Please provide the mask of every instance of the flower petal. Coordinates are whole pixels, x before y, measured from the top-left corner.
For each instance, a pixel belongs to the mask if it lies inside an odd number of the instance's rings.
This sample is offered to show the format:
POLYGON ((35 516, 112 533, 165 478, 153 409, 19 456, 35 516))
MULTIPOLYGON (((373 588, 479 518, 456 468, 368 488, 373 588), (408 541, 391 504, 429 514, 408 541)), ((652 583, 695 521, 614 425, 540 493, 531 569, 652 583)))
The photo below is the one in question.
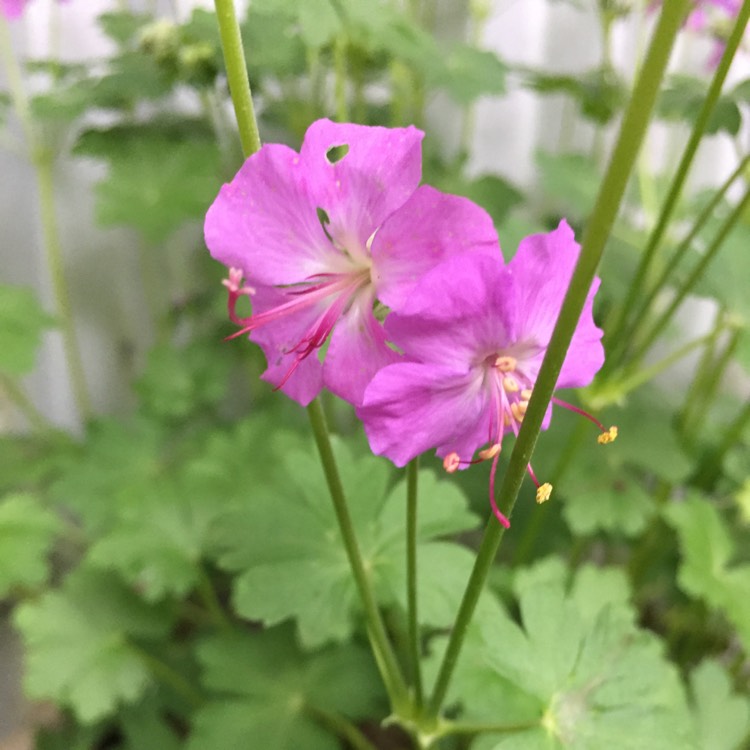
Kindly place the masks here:
MULTIPOLYGON (((276 387, 283 383, 298 357, 292 350, 305 336, 327 306, 323 302, 284 316, 250 333, 250 339, 261 347, 267 359, 268 367, 261 378, 276 387)), ((279 389, 304 407, 317 396, 323 386, 323 368, 317 356, 317 352, 313 352, 298 363, 292 374, 279 389)), ((257 314, 271 309, 287 301, 287 297, 270 287, 258 287, 253 298, 253 311, 257 314)))
POLYGON ((389 217, 378 231, 372 244, 371 252, 373 265, 372 276, 380 300, 395 311, 402 307, 417 282, 429 270, 446 258, 458 253, 480 251, 498 255, 502 259, 495 229, 491 217, 481 208, 466 198, 446 194, 425 185, 418 188, 402 207, 389 217))
MULTIPOLYGON (((366 389, 363 404, 357 410, 374 454, 388 456, 397 466, 401 466, 428 449, 456 443, 456 437, 472 433, 481 422, 488 409, 488 397, 481 378, 476 371, 466 373, 447 367, 406 362, 393 364, 379 371, 366 389)), ((463 445, 461 449, 468 451, 471 446, 463 445)), ((486 442, 485 437, 474 448, 486 442)))
POLYGON ((350 263, 344 255, 334 248, 322 228, 314 203, 305 187, 305 168, 301 165, 299 155, 285 145, 269 144, 248 158, 230 183, 224 185, 207 213, 205 224, 205 240, 213 257, 227 266, 241 269, 249 282, 270 285, 297 283, 314 274, 349 270, 350 263))
MULTIPOLYGON (((539 347, 540 351, 547 347, 581 249, 564 219, 554 231, 525 238, 508 267, 515 280, 514 295, 508 302, 513 308, 513 339, 539 347)), ((604 362, 604 354, 601 342, 602 332, 593 322, 593 298, 600 282, 596 278, 589 292, 558 382, 558 387, 588 384, 604 362)))
POLYGON ((399 360, 399 355, 386 344, 386 335, 381 323, 376 320, 372 313, 372 295, 362 294, 339 320, 332 334, 324 365, 324 382, 326 387, 336 395, 356 406, 361 404, 365 389, 378 370, 399 360))
POLYGON ((304 168, 308 188, 314 207, 324 209, 330 221, 327 229, 336 242, 352 256, 360 260, 369 260, 366 248, 368 239, 390 214, 404 204, 417 187, 421 178, 421 142, 424 134, 413 126, 406 128, 387 128, 335 123, 324 119, 315 122, 308 128, 300 152, 300 163, 304 168), (335 146, 348 146, 348 152, 335 162, 328 154, 335 146))
POLYGON ((388 316, 385 326, 390 340, 404 352, 408 359, 450 366, 454 369, 466 371, 482 362, 485 357, 507 346, 511 312, 506 301, 512 295, 513 277, 508 273, 500 255, 495 256, 483 253, 467 253, 447 260, 423 276, 415 287, 401 310, 388 316))

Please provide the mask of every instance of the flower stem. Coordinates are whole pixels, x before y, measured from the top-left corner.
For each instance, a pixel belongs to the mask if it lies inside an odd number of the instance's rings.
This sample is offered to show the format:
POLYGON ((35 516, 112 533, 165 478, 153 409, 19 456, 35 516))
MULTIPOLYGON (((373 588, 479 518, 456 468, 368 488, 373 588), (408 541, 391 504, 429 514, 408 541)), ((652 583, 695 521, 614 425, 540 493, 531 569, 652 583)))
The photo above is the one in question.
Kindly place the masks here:
POLYGON ((349 118, 346 87, 347 83, 347 49, 348 41, 343 30, 337 36, 334 42, 334 95, 336 106, 336 114, 337 120, 341 123, 347 122, 349 118))
MULTIPOLYGON (((645 59, 638 76, 620 127, 619 134, 582 242, 582 249, 545 356, 498 495, 502 512, 510 517, 563 362, 616 216, 652 112, 673 44, 688 7, 688 0, 675 0, 664 4, 645 59)), ((494 518, 490 518, 440 667, 428 708, 430 718, 436 718, 444 700, 472 616, 505 530, 494 518)))
POLYGON ((372 744, 368 738, 351 722, 342 716, 333 712, 327 711, 311 705, 305 705, 303 710, 309 717, 322 726, 346 741, 348 745, 354 750, 377 750, 376 746, 372 744))
POLYGON ((419 712, 423 702, 423 690, 421 674, 420 645, 418 610, 417 553, 417 529, 418 483, 419 459, 415 458, 407 465, 407 499, 406 544, 407 598, 409 654, 411 665, 411 678, 414 689, 415 707, 419 712))
MULTIPOLYGON (((622 333, 633 307, 668 225, 699 145, 719 98, 729 68, 741 40, 750 15, 750 0, 744 0, 743 4, 700 111, 697 117, 658 219, 645 248, 635 275, 629 287, 617 317, 608 328, 609 332, 608 339, 616 343, 623 340, 622 333)), ((665 3, 665 13, 670 4, 665 3)))
POLYGON ((743 158, 738 166, 719 188, 699 215, 692 227, 676 249, 670 261, 666 263, 658 279, 654 282, 650 291, 637 309, 632 315, 633 323, 621 336, 624 341, 632 341, 635 337, 640 322, 644 320, 647 312, 671 275, 690 249, 693 242, 703 227, 710 218, 713 212, 735 180, 741 175, 750 161, 750 154, 743 158))
POLYGON ((233 0, 214 0, 229 87, 237 121, 244 156, 248 157, 260 149, 261 143, 252 98, 240 30, 236 14, 233 0))
POLYGON ((319 399, 315 399, 307 408, 308 414, 344 545, 362 603, 371 645, 387 691, 395 711, 406 708, 407 689, 378 608, 372 585, 362 557, 333 452, 324 413, 319 399))
POLYGON ((750 204, 750 189, 748 189, 742 199, 723 223, 713 241, 667 308, 652 326, 641 341, 632 356, 633 365, 637 366, 650 347, 667 325, 688 294, 699 280, 708 266, 721 248, 725 239, 750 204))
POLYGON ((129 646, 145 664, 150 671, 163 683, 171 688, 188 702, 193 709, 200 708, 204 702, 204 698, 192 685, 188 679, 172 667, 140 646, 131 641, 127 641, 129 646))
POLYGON ((225 629, 230 627, 230 623, 222 607, 213 584, 209 575, 203 566, 200 566, 196 589, 207 611, 210 613, 213 623, 217 626, 225 629))
POLYGON ((40 410, 38 410, 34 404, 17 382, 12 378, 4 374, 0 373, 0 391, 5 393, 32 427, 39 432, 47 432, 54 429, 40 410))

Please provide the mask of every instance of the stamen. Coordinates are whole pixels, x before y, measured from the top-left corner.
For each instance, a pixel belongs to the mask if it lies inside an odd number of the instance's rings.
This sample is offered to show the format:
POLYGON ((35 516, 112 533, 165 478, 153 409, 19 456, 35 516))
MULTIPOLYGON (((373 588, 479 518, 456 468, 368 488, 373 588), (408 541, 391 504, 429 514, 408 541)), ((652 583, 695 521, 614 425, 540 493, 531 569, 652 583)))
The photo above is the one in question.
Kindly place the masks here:
POLYGON ((455 473, 458 469, 460 465, 460 458, 457 452, 452 452, 445 456, 443 460, 443 466, 444 470, 448 473, 455 473))
POLYGON ((519 391, 519 385, 517 381, 511 376, 507 376, 503 378, 502 384, 504 391, 508 394, 515 393, 519 391))
POLYGON ((503 527, 507 529, 510 528, 510 521, 499 509, 495 497, 495 477, 499 455, 499 450, 493 460, 490 472, 489 491, 489 499, 492 510, 497 519, 503 527))
POLYGON ((478 452, 478 455, 481 460, 487 460, 495 458, 499 454, 501 450, 501 443, 497 442, 488 448, 478 452))
POLYGON ((532 394, 532 390, 530 389, 523 389, 520 394, 522 398, 528 401, 531 398, 532 394))
POLYGON ((543 503, 550 499, 553 487, 550 483, 544 483, 537 489, 536 496, 536 501, 539 505, 543 503))
POLYGON ((618 435, 618 427, 613 425, 606 431, 601 434, 597 437, 597 442, 603 445, 608 444, 615 441, 618 435))
POLYGON ((516 369, 517 362, 516 358, 511 356, 503 355, 497 357, 494 363, 495 367, 502 372, 512 372, 516 369))
POLYGON ((513 402, 510 406, 511 413, 513 417, 517 422, 521 422, 524 417, 524 413, 522 412, 518 402, 513 402))

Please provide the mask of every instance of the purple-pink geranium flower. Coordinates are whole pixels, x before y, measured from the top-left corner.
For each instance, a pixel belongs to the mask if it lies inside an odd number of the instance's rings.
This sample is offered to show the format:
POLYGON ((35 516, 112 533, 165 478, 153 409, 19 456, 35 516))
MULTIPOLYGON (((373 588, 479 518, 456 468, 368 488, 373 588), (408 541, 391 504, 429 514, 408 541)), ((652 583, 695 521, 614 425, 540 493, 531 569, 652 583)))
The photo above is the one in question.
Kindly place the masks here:
MULTIPOLYGON (((510 264, 504 265, 500 255, 479 254, 446 261, 424 276, 400 311, 389 315, 384 325, 389 339, 403 352, 405 359, 379 370, 367 388, 359 412, 373 452, 386 455, 399 467, 430 448, 436 448, 448 471, 470 464, 480 446, 479 460, 492 460, 490 498, 499 521, 509 524, 494 502, 494 476, 503 436, 511 431, 517 435, 580 250, 568 225, 563 221, 555 231, 525 238, 510 264)), ((557 388, 586 386, 603 364, 602 331, 593 323, 592 302, 599 282, 597 278, 592 286, 558 379, 557 388)), ((603 443, 613 439, 617 431, 604 431, 603 443)), ((549 426, 551 407, 544 419, 543 428, 549 426)), ((538 498, 544 500, 546 484, 538 498)))
POLYGON ((263 349, 269 364, 263 378, 303 405, 309 403, 324 386, 354 404, 360 403, 365 387, 377 370, 400 357, 389 345, 375 310, 401 309, 418 279, 440 261, 456 253, 483 251, 496 247, 497 237, 489 215, 465 198, 445 195, 427 186, 420 186, 422 132, 413 127, 392 129, 317 121, 309 127, 299 154, 284 145, 271 144, 249 157, 231 183, 224 185, 205 218, 205 238, 212 255, 229 268, 229 316, 263 349), (236 301, 244 295, 252 299, 253 315, 243 318, 235 310, 236 301), (323 363, 318 350, 331 338, 323 363))
MULTIPOLYGON (((29 0, 0 0, 0 13, 10 20, 18 19, 23 13, 25 6, 28 4, 29 0)), ((67 2, 67 0, 58 0, 61 2, 67 2)))

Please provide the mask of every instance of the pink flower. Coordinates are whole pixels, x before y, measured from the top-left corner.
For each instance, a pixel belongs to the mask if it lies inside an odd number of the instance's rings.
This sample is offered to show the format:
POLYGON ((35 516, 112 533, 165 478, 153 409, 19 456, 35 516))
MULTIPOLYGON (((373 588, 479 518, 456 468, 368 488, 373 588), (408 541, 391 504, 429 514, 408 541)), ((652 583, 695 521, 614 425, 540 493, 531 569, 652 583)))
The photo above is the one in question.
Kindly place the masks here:
MULTIPOLYGON (((424 276, 400 311, 389 315, 384 325, 389 339, 404 352, 405 360, 382 368, 367 387, 359 412, 373 452, 388 456, 398 467, 434 447, 449 472, 473 462, 474 451, 486 444, 477 459, 493 461, 490 478, 490 498, 497 516, 507 526, 508 522, 494 504, 494 476, 503 436, 511 431, 517 435, 580 250, 568 225, 563 221, 555 231, 525 238, 512 262, 505 266, 501 257, 479 254, 448 260, 424 276)), ((558 388, 586 386, 603 364, 602 332, 594 323, 592 313, 593 298, 600 281, 593 283, 557 382, 558 388)), ((606 436, 600 442, 609 442, 616 433, 600 426, 606 436)), ((549 485, 542 486, 538 500, 547 499, 549 485)), ((546 429, 551 417, 551 406, 542 425, 546 429)))
POLYGON ((446 257, 467 251, 488 251, 498 245, 490 216, 465 198, 445 195, 427 186, 418 187, 421 175, 421 132, 413 127, 398 129, 342 124, 321 120, 310 125, 299 154, 284 145, 268 144, 248 159, 230 184, 224 185, 205 218, 205 239, 213 257, 229 267, 229 315, 249 337, 263 348, 269 366, 262 377, 303 405, 309 403, 324 386, 354 404, 360 403, 366 385, 378 369, 400 358, 389 345, 377 315, 403 307, 419 277, 446 257), (242 294, 252 298, 253 315, 242 319, 234 306, 242 294), (323 362, 318 350, 331 339, 323 362), (243 276, 253 289, 241 288, 243 276))

